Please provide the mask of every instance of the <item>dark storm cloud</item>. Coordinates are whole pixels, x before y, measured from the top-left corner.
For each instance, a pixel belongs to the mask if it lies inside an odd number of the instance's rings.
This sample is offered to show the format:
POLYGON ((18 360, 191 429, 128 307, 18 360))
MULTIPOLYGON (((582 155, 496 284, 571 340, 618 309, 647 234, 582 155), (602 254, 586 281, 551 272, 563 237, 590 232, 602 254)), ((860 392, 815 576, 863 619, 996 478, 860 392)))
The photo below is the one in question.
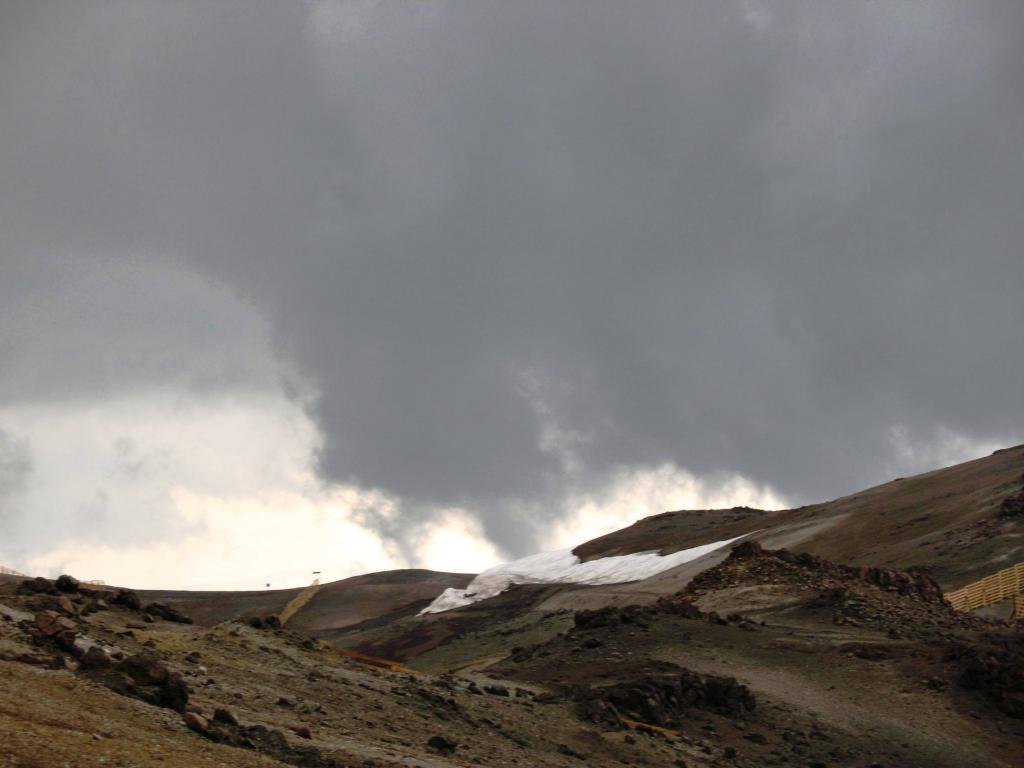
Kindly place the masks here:
MULTIPOLYGON (((596 483, 614 466, 672 461, 697 473, 735 470, 799 500, 830 496, 879 479, 895 459, 894 429, 926 443, 947 431, 975 440, 1021 439, 1020 383, 1024 374, 1024 218, 1024 79, 1024 7, 1016 3, 423 3, 347 3, 6 4, 0 19, 0 215, 5 297, 26 281, 45 294, 86 254, 124 260, 141 254, 239 293, 268 319, 278 352, 294 362, 321 392, 312 412, 326 436, 319 467, 325 477, 387 488, 418 506, 469 504, 496 541, 516 551, 529 545, 513 510, 551 503, 570 485, 596 483)), ((76 348, 120 357, 131 337, 93 321, 77 327, 76 348)), ((58 347, 70 323, 59 320, 43 330, 28 322, 2 344, 32 351, 36 335, 58 347)), ((157 281, 111 294, 109 302, 176 302, 179 289, 157 281)), ((171 345, 205 342, 201 329, 171 321, 159 331, 171 345)), ((17 367, 0 375, 4 396, 15 400, 25 375, 17 367)), ((73 355, 47 376, 75 379, 89 365, 73 355)), ((161 363, 142 355, 140 377, 161 363)), ((246 379, 242 363, 225 381, 246 379)))

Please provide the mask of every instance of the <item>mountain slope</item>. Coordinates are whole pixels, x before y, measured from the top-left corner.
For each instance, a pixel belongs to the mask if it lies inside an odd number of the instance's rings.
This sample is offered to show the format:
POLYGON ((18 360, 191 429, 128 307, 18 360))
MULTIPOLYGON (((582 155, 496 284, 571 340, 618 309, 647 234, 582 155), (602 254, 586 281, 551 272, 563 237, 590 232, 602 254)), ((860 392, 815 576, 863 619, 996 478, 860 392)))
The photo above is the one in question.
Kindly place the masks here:
MULTIPOLYGON (((605 584, 501 582, 494 596, 430 615, 419 611, 446 589, 465 589, 474 577, 418 570, 369 574, 322 586, 283 628, 250 626, 246 618, 279 612, 300 590, 240 593, 143 592, 135 598, 65 580, 0 583, 0 675, 0 765, 242 765, 390 768, 496 765, 551 766, 685 765, 698 768, 782 766, 1024 767, 1024 632, 1019 624, 953 611, 941 592, 1022 557, 1020 495, 1024 446, 967 463, 886 484, 827 503, 774 512, 745 509, 663 513, 576 547, 576 557, 540 558, 547 569, 612 572, 639 552, 675 553, 742 535, 741 544, 720 548, 639 581, 605 584), (194 615, 198 625, 181 624, 175 612, 145 604, 154 599, 194 615)), ((537 574, 514 563, 500 570, 531 578, 537 574)))
POLYGON ((757 538, 773 546, 787 546, 846 563, 898 567, 927 566, 944 588, 955 588, 1024 558, 1024 518, 999 519, 1000 502, 1024 486, 1024 444, 962 464, 896 480, 836 500, 791 510, 765 511, 746 508, 668 512, 646 518, 629 527, 579 545, 573 551, 584 560, 654 549, 665 553, 757 530, 757 538))
MULTIPOLYGON (((376 619, 389 614, 415 612, 425 606, 447 588, 462 588, 473 578, 471 574, 442 573, 421 569, 405 569, 360 575, 322 585, 314 597, 289 619, 288 626, 302 631, 318 632, 341 628, 376 619)), ((145 600, 165 602, 189 615, 199 624, 210 625, 229 620, 277 615, 301 592, 302 588, 276 590, 236 592, 226 591, 190 591, 146 590, 138 592, 145 600)))

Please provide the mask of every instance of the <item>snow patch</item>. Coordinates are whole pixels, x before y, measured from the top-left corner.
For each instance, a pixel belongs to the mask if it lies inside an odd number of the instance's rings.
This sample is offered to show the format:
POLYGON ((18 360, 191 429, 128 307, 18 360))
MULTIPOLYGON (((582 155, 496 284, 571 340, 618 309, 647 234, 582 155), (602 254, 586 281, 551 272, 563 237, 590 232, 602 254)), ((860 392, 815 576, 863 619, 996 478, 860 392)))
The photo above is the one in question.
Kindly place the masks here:
POLYGON ((572 548, 537 554, 493 567, 481 573, 464 589, 448 588, 419 614, 438 613, 469 605, 496 596, 515 584, 569 584, 602 585, 639 581, 693 560, 727 545, 750 534, 745 534, 733 538, 691 548, 663 556, 654 551, 608 557, 582 562, 572 552, 572 548))

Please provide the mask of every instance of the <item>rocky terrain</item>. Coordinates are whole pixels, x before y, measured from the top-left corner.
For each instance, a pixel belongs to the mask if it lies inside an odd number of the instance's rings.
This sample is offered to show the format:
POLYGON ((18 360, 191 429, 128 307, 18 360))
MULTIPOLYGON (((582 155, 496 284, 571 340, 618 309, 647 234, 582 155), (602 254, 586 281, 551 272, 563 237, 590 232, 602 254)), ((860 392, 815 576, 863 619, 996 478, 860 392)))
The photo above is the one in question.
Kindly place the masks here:
POLYGON ((464 608, 423 616, 418 611, 447 587, 465 588, 470 575, 406 571, 362 576, 309 591, 287 590, 247 593, 143 592, 78 583, 75 579, 0 579, 0 765, 7 766, 577 766, 581 765, 873 767, 1024 766, 1024 633, 1011 620, 953 611, 942 592, 1012 563, 1019 553, 1024 449, 1016 448, 968 464, 899 481, 824 505, 780 512, 741 509, 658 515, 577 548, 581 560, 694 545, 751 533, 738 544, 639 582, 603 586, 525 584, 464 608), (866 538, 870 524, 885 534, 866 538))

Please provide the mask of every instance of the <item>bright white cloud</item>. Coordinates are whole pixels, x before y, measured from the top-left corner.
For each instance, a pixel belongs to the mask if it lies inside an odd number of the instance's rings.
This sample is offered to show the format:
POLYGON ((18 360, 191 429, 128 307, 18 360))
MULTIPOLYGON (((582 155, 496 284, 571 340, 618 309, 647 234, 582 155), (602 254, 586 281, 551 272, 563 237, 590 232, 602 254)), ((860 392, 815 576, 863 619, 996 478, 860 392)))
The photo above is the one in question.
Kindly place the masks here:
POLYGON ((155 394, 145 397, 116 399, 97 404, 72 403, 22 406, 0 414, 0 422, 30 445, 35 469, 19 498, 19 512, 0 541, 0 562, 51 575, 62 572, 140 587, 260 588, 268 581, 279 587, 304 583, 313 569, 330 579, 407 565, 394 548, 362 522, 368 509, 392 517, 398 501, 384 493, 345 484, 324 488, 310 468, 321 436, 299 405, 280 396, 267 395, 197 401, 155 394))
MULTIPOLYGON (((124 397, 97 403, 47 403, 0 411, 0 425, 32 449, 33 468, 18 496, 19 515, 7 522, 0 543, 0 563, 52 576, 62 572, 138 587, 237 588, 285 587, 306 583, 315 569, 328 581, 371 571, 408 567, 479 573, 508 559, 488 537, 472 509, 442 508, 406 533, 404 550, 372 524, 401 519, 401 500, 383 491, 339 484, 324 486, 311 468, 322 437, 300 405, 275 393, 198 400, 154 392, 146 397, 124 397)), ((636 519, 671 509, 749 506, 772 508, 786 506, 782 497, 735 474, 703 479, 672 464, 620 470, 605 487, 571 494, 562 505, 562 519, 541 531, 543 549, 562 549, 633 523, 636 519)))
POLYGON ((421 526, 414 544, 421 566, 432 570, 477 573, 496 565, 504 560, 496 546, 488 540, 478 520, 464 509, 445 510, 439 518, 421 526))
POLYGON ((737 474, 725 474, 701 478, 669 462, 653 468, 624 468, 619 470, 606 487, 569 496, 565 506, 566 514, 551 527, 546 535, 546 547, 552 549, 570 547, 630 525, 638 519, 669 510, 728 508, 736 506, 747 506, 764 509, 779 509, 788 506, 784 498, 768 486, 760 486, 737 474))
POLYGON ((277 588, 307 584, 314 571, 321 571, 322 580, 335 580, 355 574, 392 569, 402 565, 379 535, 351 521, 350 489, 317 499, 295 493, 275 491, 260 497, 231 497, 199 496, 179 488, 172 496, 177 514, 191 533, 143 546, 113 547, 100 542, 68 542, 29 561, 32 572, 53 571, 56 562, 61 570, 89 577, 101 576, 106 582, 153 588, 171 585, 196 589, 254 589, 268 583, 277 588))

